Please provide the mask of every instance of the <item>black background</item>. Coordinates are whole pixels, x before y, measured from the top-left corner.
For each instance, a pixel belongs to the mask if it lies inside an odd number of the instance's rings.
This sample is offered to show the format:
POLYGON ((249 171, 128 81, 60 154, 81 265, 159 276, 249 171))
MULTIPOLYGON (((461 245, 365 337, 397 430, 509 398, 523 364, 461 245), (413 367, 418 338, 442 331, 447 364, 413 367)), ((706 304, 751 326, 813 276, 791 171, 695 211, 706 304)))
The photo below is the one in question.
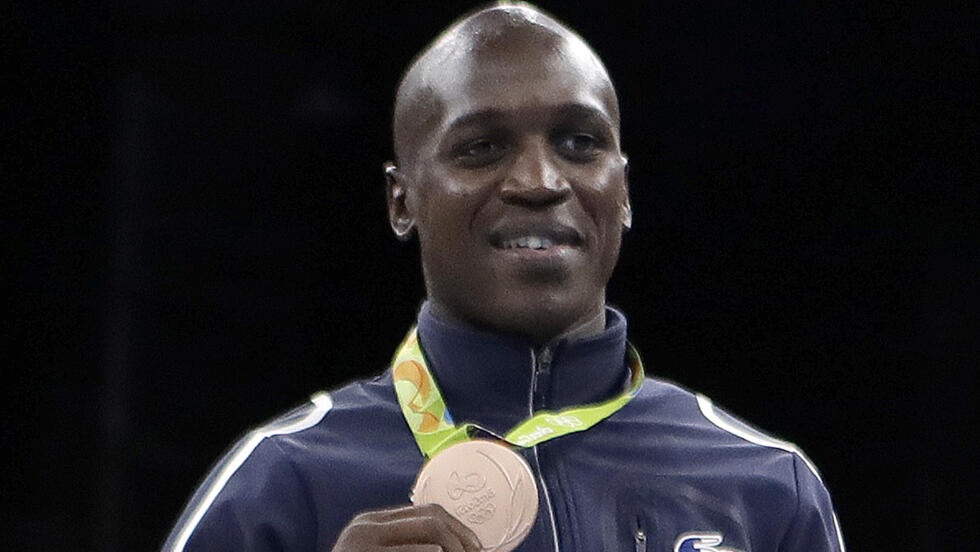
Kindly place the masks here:
MULTIPOLYGON (((240 433, 322 389, 383 369, 423 295, 416 248, 393 240, 384 214, 381 163, 390 157, 390 105, 400 72, 419 49, 472 4, 145 2, 67 8, 27 2, 4 10, 2 47, 14 69, 4 70, 3 238, 6 289, 3 450, 4 549, 142 551, 159 546, 193 488, 212 462, 240 433)), ((797 442, 823 470, 852 550, 923 550, 945 548, 974 536, 975 453, 967 452, 975 437, 966 420, 975 416, 977 233, 977 23, 969 8, 926 9, 913 2, 828 6, 680 2, 645 5, 542 2, 595 46, 620 92, 635 218, 608 295, 630 317, 631 335, 654 374, 681 382, 777 435, 797 442)))

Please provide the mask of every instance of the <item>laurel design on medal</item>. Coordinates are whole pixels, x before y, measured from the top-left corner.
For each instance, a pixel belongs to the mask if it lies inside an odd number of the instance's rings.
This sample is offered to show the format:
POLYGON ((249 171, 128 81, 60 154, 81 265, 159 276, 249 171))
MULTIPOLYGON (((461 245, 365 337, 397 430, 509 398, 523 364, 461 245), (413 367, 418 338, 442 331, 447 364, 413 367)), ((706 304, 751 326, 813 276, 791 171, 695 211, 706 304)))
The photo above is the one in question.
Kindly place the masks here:
POLYGON ((432 458, 419 473, 412 495, 412 502, 416 504, 427 503, 439 504, 477 534, 485 552, 509 552, 519 545, 530 531, 537 514, 538 502, 537 486, 530 468, 521 456, 506 446, 488 440, 473 440, 450 446, 432 458))
MULTIPOLYGON (((499 542, 489 547, 485 545, 485 550, 496 551, 518 539, 522 540, 526 533, 523 529, 521 522, 525 517, 526 509, 528 504, 524 494, 526 488, 524 474, 518 473, 513 479, 507 469, 493 458, 483 452, 478 453, 484 457, 498 468, 506 480, 511 491, 510 508, 512 523, 499 542)), ((519 540, 514 545, 519 544, 519 540)))

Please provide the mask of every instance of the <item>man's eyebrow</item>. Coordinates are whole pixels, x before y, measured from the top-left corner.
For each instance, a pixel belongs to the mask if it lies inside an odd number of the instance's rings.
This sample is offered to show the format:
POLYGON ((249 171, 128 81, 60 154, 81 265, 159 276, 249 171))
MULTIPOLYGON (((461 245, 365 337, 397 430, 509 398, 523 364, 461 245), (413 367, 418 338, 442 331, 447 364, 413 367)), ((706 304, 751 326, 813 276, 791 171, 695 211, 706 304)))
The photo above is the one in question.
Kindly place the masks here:
MULTIPOLYGON (((565 118, 579 118, 595 120, 610 126, 615 125, 607 113, 594 106, 576 102, 571 102, 552 107, 559 116, 565 118)), ((484 124, 503 119, 509 115, 507 111, 494 108, 489 108, 461 115, 453 120, 447 127, 449 132, 467 126, 484 124)))
POLYGON ((481 110, 461 115, 453 120, 448 127, 448 131, 452 131, 464 127, 474 125, 484 124, 494 120, 498 120, 504 117, 505 113, 501 110, 493 108, 481 110))
POLYGON ((609 126, 614 126, 614 123, 606 112, 594 106, 581 103, 567 103, 558 107, 559 113, 565 117, 572 117, 597 120, 609 126))

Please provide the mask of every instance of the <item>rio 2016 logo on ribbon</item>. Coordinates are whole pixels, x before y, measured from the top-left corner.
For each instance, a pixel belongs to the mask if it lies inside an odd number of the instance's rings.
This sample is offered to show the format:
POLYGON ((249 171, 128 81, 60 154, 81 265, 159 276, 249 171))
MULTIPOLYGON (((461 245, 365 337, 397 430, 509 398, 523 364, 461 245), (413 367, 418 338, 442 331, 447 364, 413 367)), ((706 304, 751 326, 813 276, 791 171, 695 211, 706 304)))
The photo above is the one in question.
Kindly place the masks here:
POLYGON ((720 533, 684 533, 678 537, 675 543, 674 552, 739 552, 737 549, 715 547, 722 543, 723 537, 720 533))

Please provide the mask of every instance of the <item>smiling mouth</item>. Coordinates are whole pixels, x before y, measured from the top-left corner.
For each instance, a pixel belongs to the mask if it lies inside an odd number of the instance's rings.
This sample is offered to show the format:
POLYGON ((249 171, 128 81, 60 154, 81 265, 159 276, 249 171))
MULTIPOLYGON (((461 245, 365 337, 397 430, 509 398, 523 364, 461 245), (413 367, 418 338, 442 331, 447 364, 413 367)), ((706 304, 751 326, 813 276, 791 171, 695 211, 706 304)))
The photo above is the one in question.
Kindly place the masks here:
POLYGON ((499 247, 503 249, 512 249, 525 248, 539 250, 547 249, 559 244, 546 237, 536 236, 523 236, 518 238, 507 240, 501 243, 499 247))
POLYGON ((561 225, 529 229, 507 229, 492 233, 490 242, 496 248, 506 250, 518 250, 522 249, 542 251, 558 247, 580 247, 583 241, 578 232, 569 227, 561 225))

